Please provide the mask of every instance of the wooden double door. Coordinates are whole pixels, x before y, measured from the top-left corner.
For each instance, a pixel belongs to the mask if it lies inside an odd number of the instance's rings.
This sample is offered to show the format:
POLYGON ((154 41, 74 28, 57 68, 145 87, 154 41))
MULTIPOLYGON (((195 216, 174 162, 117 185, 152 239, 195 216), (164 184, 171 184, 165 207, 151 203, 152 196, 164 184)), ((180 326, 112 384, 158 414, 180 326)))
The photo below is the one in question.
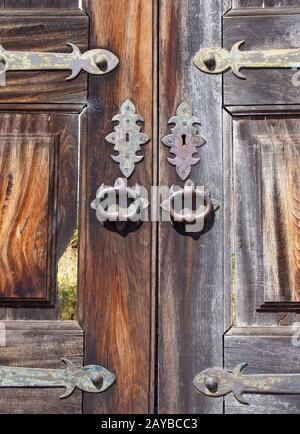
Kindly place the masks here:
POLYGON ((300 412, 300 395, 253 393, 246 397, 250 405, 239 403, 233 395, 210 397, 198 393, 193 383, 194 377, 207 368, 218 367, 230 372, 240 363, 248 363, 246 374, 300 374, 300 355, 297 343, 297 316, 300 308, 299 265, 299 174, 300 154, 299 91, 296 70, 274 69, 248 70, 244 81, 227 71, 223 76, 202 73, 191 62, 201 48, 218 47, 229 49, 238 41, 245 40, 247 49, 293 48, 299 46, 300 13, 297 0, 83 0, 82 5, 76 0, 0 0, 0 43, 7 50, 42 52, 68 52, 67 43, 76 44, 82 52, 99 47, 112 51, 120 60, 119 67, 100 77, 83 73, 67 83, 65 71, 7 72, 5 85, 0 88, 0 323, 4 341, 0 343, 0 366, 61 369, 61 358, 70 359, 77 367, 98 364, 115 374, 116 382, 102 394, 76 392, 62 401, 56 388, 2 388, 0 396, 0 413, 258 413, 300 412), (141 148, 144 156, 127 182, 132 186, 138 184, 150 191, 152 186, 183 187, 185 183, 168 159, 171 150, 161 142, 170 132, 169 121, 185 101, 201 123, 199 134, 207 142, 197 150, 200 161, 192 166, 189 178, 196 185, 208 187, 212 197, 213 210, 200 233, 189 233, 173 224, 153 218, 133 228, 101 225, 91 205, 101 184, 112 186, 120 176, 120 166, 110 158, 114 148, 104 139, 114 130, 113 119, 128 98, 134 105, 136 112, 144 118, 143 131, 151 140, 141 148), (79 230, 77 309, 76 319, 63 321, 57 281, 58 264, 76 230, 78 220, 79 230))

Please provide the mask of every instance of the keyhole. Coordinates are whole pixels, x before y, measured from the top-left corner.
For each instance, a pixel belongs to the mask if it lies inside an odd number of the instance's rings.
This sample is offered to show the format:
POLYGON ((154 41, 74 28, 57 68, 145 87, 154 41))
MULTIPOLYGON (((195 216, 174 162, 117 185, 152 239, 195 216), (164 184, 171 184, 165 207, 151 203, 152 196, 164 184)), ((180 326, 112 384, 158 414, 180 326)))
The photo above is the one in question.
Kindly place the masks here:
POLYGON ((185 148, 186 146, 186 136, 184 133, 182 136, 182 147, 185 148))
POLYGON ((126 142, 128 143, 130 141, 130 137, 129 133, 126 133, 126 142))

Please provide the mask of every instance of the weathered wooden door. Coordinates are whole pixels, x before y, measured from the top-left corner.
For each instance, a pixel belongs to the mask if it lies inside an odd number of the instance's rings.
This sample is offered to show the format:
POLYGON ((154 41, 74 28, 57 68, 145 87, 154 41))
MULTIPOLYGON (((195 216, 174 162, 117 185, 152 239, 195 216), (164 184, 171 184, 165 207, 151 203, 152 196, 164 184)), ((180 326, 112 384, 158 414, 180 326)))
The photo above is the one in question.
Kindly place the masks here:
MULTIPOLYGON (((243 374, 269 374, 269 385, 280 374, 299 374, 300 353, 298 340, 299 288, 299 162, 299 74, 296 64, 294 69, 265 69, 243 70, 247 80, 242 80, 229 73, 225 75, 223 83, 224 171, 228 176, 224 176, 224 209, 227 214, 225 230, 230 227, 230 239, 226 236, 225 288, 226 300, 233 299, 234 320, 230 320, 227 313, 226 327, 234 325, 224 336, 224 357, 225 369, 231 370, 240 363, 249 363, 243 374), (232 283, 230 286, 230 249, 235 263, 232 283)), ((297 48, 300 17, 297 1, 272 1, 268 2, 234 1, 231 9, 223 18, 223 45, 229 50, 236 42, 244 40, 246 45, 240 50, 297 48)), ((250 405, 241 404, 230 394, 225 400, 225 413, 300 413, 300 395, 274 394, 275 387, 266 395, 260 393, 243 396, 250 405)), ((297 393, 297 377, 291 377, 293 387, 288 390, 297 393)), ((267 390, 268 383, 265 378, 261 388, 267 390)))
MULTIPOLYGON (((246 50, 299 47, 300 11, 297 0, 68 0, 0 0, 0 43, 7 50, 41 52, 68 52, 67 43, 76 44, 82 52, 101 47, 114 53, 121 61, 117 69, 100 77, 83 73, 67 83, 64 71, 7 72, 5 85, 0 87, 0 201, 0 366, 61 369, 61 358, 67 358, 77 366, 100 365, 116 375, 116 383, 100 395, 77 391, 65 400, 58 399, 62 392, 54 388, 1 388, 0 413, 233 413, 300 412, 300 395, 251 393, 243 395, 250 405, 239 403, 232 393, 221 395, 219 381, 241 363, 249 365, 242 375, 256 374, 275 375, 300 373, 297 318, 300 308, 299 283, 299 136, 299 82, 296 69, 248 69, 245 81, 228 71, 224 74, 204 74, 193 65, 193 58, 199 50, 209 47, 230 49, 237 41, 246 40, 246 50), (91 206, 101 185, 111 187, 124 175, 130 188, 137 184, 151 193, 149 221, 131 225, 101 224, 98 204, 91 206), (183 188, 187 180, 211 192, 212 208, 200 232, 187 231, 185 225, 159 221, 161 197, 153 192, 152 186, 183 188), (79 230, 77 316, 75 321, 63 321, 56 281, 58 265, 76 230, 78 220, 79 230), (180 163, 170 164, 170 148, 161 141, 181 139, 180 163), (204 394, 199 394, 192 381, 199 373, 212 368, 219 368, 218 374, 203 375, 204 394), (111 120, 125 111, 130 119, 120 132, 111 120), (133 136, 143 150, 136 155, 123 152, 133 136), (192 151, 185 160, 193 136, 200 161, 192 151), (169 120, 175 116, 177 130, 171 135, 169 120), (143 116, 142 133, 138 130, 136 114, 143 116), (119 140, 119 157, 111 144, 119 140), (190 124, 192 115, 202 122, 190 124)), ((207 63, 213 73, 215 59, 210 57, 207 63)))
MULTIPOLYGON (((224 366, 220 365, 218 370, 210 369, 198 377, 198 388, 207 395, 218 396, 225 413, 300 413, 298 376, 300 357, 298 340, 299 326, 297 322, 299 311, 299 111, 299 60, 295 61, 294 68, 284 68, 292 51, 275 51, 279 49, 288 50, 299 46, 298 38, 300 26, 299 1, 267 1, 235 0, 226 3, 219 26, 222 30, 222 39, 216 44, 209 47, 225 49, 218 59, 219 54, 206 52, 203 66, 213 73, 220 69, 233 69, 224 74, 221 88, 218 89, 219 109, 223 104, 221 125, 208 118, 212 129, 218 129, 223 137, 222 164, 214 158, 208 163, 209 167, 217 165, 223 172, 222 204, 220 212, 223 223, 223 242, 219 245, 224 254, 223 278, 214 290, 219 293, 219 301, 224 313, 224 366), (279 67, 269 68, 274 60, 279 67), (241 47, 240 41, 245 41, 241 47)), ((210 89, 216 85, 206 78, 206 86, 210 89)), ((213 368, 212 362, 208 362, 207 368, 213 368)), ((204 290, 203 297, 208 295, 204 290)))
MULTIPOLYGON (((61 377, 59 384, 63 387, 65 373, 62 358, 68 359, 69 369, 73 369, 71 363, 80 368, 84 362, 84 328, 79 321, 62 321, 61 316, 61 301, 57 289, 57 273, 59 261, 68 247, 77 226, 80 116, 87 103, 87 74, 83 73, 71 82, 66 81, 69 71, 13 71, 1 76, 0 107, 0 163, 1 169, 0 192, 1 201, 0 232, 0 305, 1 333, 0 352, 1 380, 0 413, 81 413, 83 409, 83 398, 81 390, 76 390, 68 399, 59 399, 65 390, 40 386, 47 380, 52 387, 56 375, 61 377), (27 371, 20 368, 45 369, 45 371, 27 371), (21 384, 41 387, 20 388, 21 384), (9 371, 8 367, 17 367, 16 371, 9 371), (9 387, 16 382, 19 388, 9 387)), ((77 0, 0 0, 0 34, 1 44, 6 51, 70 53, 67 43, 75 44, 83 53, 89 48, 89 17, 79 6, 77 0)), ((1 67, 9 66, 9 59, 1 47, 1 67)), ((81 301, 81 310, 87 302, 93 312, 98 314, 88 298, 81 301)), ((31 67, 40 62, 33 54, 31 67)))

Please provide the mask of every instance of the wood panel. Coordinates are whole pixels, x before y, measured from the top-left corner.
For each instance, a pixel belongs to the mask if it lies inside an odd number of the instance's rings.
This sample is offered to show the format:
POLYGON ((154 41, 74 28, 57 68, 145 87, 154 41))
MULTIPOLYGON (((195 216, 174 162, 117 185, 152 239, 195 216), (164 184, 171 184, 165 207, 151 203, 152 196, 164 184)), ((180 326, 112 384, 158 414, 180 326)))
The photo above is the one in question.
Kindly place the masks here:
MULTIPOLYGON (((200 235, 186 236, 166 222, 160 223, 159 236, 159 272, 158 329, 158 413, 222 413, 222 399, 208 400, 197 393, 192 382, 195 375, 204 369, 222 362, 223 305, 222 300, 223 281, 222 260, 223 237, 222 230, 223 206, 216 212, 210 226, 200 235)), ((214 202, 222 203, 222 113, 220 109, 222 102, 221 76, 209 76, 201 73, 192 66, 192 58, 201 47, 221 45, 221 25, 222 13, 227 11, 226 2, 190 0, 183 2, 179 0, 165 0, 160 2, 159 91, 159 137, 163 138, 169 131, 168 120, 174 115, 179 104, 186 99, 193 108, 194 115, 200 118, 202 125, 199 133, 207 140, 207 144, 200 150, 201 163, 193 167, 190 177, 197 185, 206 185, 211 190, 214 202)), ((177 177, 175 168, 168 163, 169 150, 160 143, 160 186, 170 186, 175 183, 182 186, 182 181, 177 177)))
MULTIPOLYGON (((77 218, 77 203, 78 143, 78 115, 58 114, 51 112, 42 114, 36 113, 14 113, 0 114, 0 137, 10 136, 14 133, 17 140, 19 136, 27 137, 27 142, 31 143, 31 138, 43 136, 47 138, 56 137, 57 143, 57 156, 58 166, 56 172, 59 173, 57 184, 57 192, 55 196, 52 192, 49 208, 56 206, 56 230, 50 230, 50 245, 56 238, 56 260, 52 263, 53 269, 51 275, 51 301, 55 302, 56 284, 56 278, 55 265, 65 250, 74 232, 77 218)), ((0 309, 0 319, 58 319, 58 307, 56 302, 56 309, 35 309, 15 308, 0 309)), ((21 191, 20 203, 16 204, 15 200, 10 206, 13 217, 12 224, 9 230, 10 236, 9 241, 10 245, 13 240, 17 240, 18 246, 21 241, 18 237, 18 227, 21 227, 21 222, 31 203, 34 208, 33 195, 26 196, 26 189, 21 191), (22 202, 24 209, 20 209, 19 214, 17 211, 22 202)), ((47 177, 47 173, 41 173, 43 159, 39 160, 40 167, 37 171, 37 179, 32 178, 33 183, 28 185, 36 200, 43 190, 43 177, 47 177)), ((23 234, 24 246, 28 256, 30 250, 29 247, 34 241, 26 230, 23 234)), ((22 257, 21 267, 28 270, 28 263, 22 256, 22 250, 15 256, 10 254, 10 260, 14 262, 18 258, 22 257)), ((29 176, 30 161, 24 161, 24 174, 29 176)), ((12 140, 12 148, 16 148, 15 165, 17 161, 18 142, 12 140)), ((31 209, 32 216, 38 217, 40 210, 39 205, 35 209, 31 209)), ((25 273, 21 279, 30 279, 30 273, 25 273)), ((37 245, 31 253, 35 257, 37 245)), ((35 154, 34 163, 39 155, 35 154)), ((18 170, 23 166, 20 162, 18 170)), ((41 198, 41 204, 46 200, 41 198)), ((6 176, 3 182, 8 181, 6 176)), ((32 220, 33 227, 35 224, 33 218, 32 220)), ((31 294, 28 287, 28 296, 31 294)), ((26 155, 24 151, 22 158, 26 155)), ((4 237, 2 243, 6 242, 4 237)), ((5 194, 7 190, 4 186, 5 194)), ((24 184, 25 176, 22 181, 24 184)), ((4 255, 3 249, 1 255, 4 255)))
MULTIPOLYGON (((48 52, 70 52, 71 48, 66 45, 70 42, 75 44, 83 51, 88 50, 88 32, 89 26, 88 17, 83 14, 77 14, 65 15, 59 14, 47 16, 47 10, 39 12, 39 16, 17 15, 0 16, 1 38, 1 43, 6 50, 48 52)), ((87 76, 84 71, 75 79, 67 83, 68 71, 20 72, 13 71, 6 73, 5 86, 1 86, 0 103, 85 103, 87 90, 87 76)))
MULTIPOLYGON (((0 323, 1 329, 1 335, 0 358, 2 366, 64 369, 61 358, 66 358, 72 361, 80 368, 83 364, 83 330, 73 321, 5 321, 0 323)), ((58 413, 71 414, 82 413, 82 392, 77 390, 67 399, 63 400, 59 399, 65 388, 43 389, 10 389, 2 388, 0 396, 0 413, 17 413, 54 414, 58 413)))
MULTIPOLYGON (((121 174, 118 165, 111 160, 112 147, 105 142, 105 136, 114 129, 110 119, 119 112, 121 104, 129 97, 135 105, 138 113, 145 118, 144 132, 152 138, 153 64, 152 42, 153 38, 153 3, 148 0, 102 0, 101 2, 85 1, 84 8, 91 18, 91 46, 100 46, 113 50, 121 60, 121 65, 112 73, 101 78, 90 77, 89 93, 93 106, 86 113, 83 131, 83 152, 82 156, 83 168, 82 177, 80 239, 80 260, 79 317, 85 331, 86 363, 93 362, 102 363, 109 369, 117 373, 117 383, 102 396, 84 395, 84 411, 88 413, 147 413, 151 407, 150 396, 151 313, 151 224, 146 222, 136 230, 131 233, 127 227, 122 233, 102 227, 90 205, 99 186, 104 182, 111 186, 121 174)), ((152 184, 152 140, 144 149, 145 157, 142 163, 136 166, 135 172, 129 181, 130 186, 137 183, 149 189, 152 184)))
POLYGON ((262 175, 262 196, 263 210, 262 214, 265 272, 265 303, 274 302, 284 303, 289 302, 299 303, 299 288, 300 257, 299 252, 300 233, 299 208, 300 196, 299 185, 300 143, 299 126, 295 120, 280 120, 273 122, 268 122, 267 130, 270 132, 265 136, 257 136, 260 143, 262 175))
MULTIPOLYGON (((299 77, 296 70, 288 69, 280 69, 248 69, 242 71, 247 79, 245 80, 240 79, 233 75, 231 71, 226 72, 224 76, 224 101, 225 105, 248 105, 287 104, 297 104, 300 96, 299 77)), ((244 50, 282 48, 294 48, 299 46, 299 15, 291 12, 290 15, 282 15, 276 14, 271 8, 268 15, 262 13, 257 9, 256 15, 251 16, 227 15, 224 19, 224 48, 229 49, 238 41, 245 40, 245 45, 240 49, 244 50)))
MULTIPOLYGON (((240 363, 248 362, 248 366, 244 372, 251 374, 278 374, 282 373, 289 374, 299 374, 300 358, 298 337, 296 340, 297 345, 293 345, 296 334, 296 331, 299 335, 299 329, 292 327, 270 327, 258 328, 254 327, 252 328, 233 329, 225 336, 224 343, 224 354, 225 368, 231 371, 240 363)), ((244 398, 248 401, 250 405, 242 405, 230 394, 225 399, 225 413, 258 414, 300 414, 300 399, 299 395, 271 395, 245 394, 244 398)))
POLYGON ((238 325, 249 325, 252 321, 262 324, 266 321, 276 321, 275 316, 255 314, 255 311, 284 312, 288 311, 299 312, 299 255, 298 248, 299 228, 298 211, 299 193, 298 189, 299 141, 300 124, 296 117, 234 119, 234 162, 235 180, 234 201, 236 234, 235 239, 235 288, 238 325))
POLYGON ((38 300, 50 303, 51 285, 51 277, 55 272, 55 247, 51 234, 55 233, 55 217, 56 175, 57 141, 50 137, 26 137, 17 136, 0 136, 0 170, 2 175, 0 185, 0 203, 2 204, 0 214, 0 297, 1 303, 14 300, 27 301, 38 300))

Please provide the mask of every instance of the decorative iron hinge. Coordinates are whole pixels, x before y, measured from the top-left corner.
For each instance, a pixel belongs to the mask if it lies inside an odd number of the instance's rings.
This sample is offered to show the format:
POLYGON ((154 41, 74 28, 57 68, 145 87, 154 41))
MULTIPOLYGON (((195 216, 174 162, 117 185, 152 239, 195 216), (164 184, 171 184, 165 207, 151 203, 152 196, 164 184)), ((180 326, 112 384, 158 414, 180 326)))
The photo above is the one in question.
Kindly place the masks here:
POLYGON ((219 48, 209 48, 199 51, 194 58, 193 62, 197 68, 206 73, 215 74, 221 73, 231 68, 233 73, 238 77, 243 79, 247 78, 240 72, 240 68, 300 68, 300 48, 292 49, 262 49, 247 51, 241 51, 240 46, 246 41, 239 41, 234 45, 230 51, 219 48))
POLYGON ((4 68, 0 71, 2 75, 5 71, 26 71, 49 70, 70 70, 72 71, 71 75, 66 79, 69 80, 76 78, 82 70, 95 75, 100 75, 108 73, 115 69, 119 63, 119 59, 112 53, 104 49, 93 49, 82 54, 77 46, 71 43, 67 44, 73 49, 72 53, 55 53, 15 51, 7 51, 0 45, 0 61, 4 68))
POLYGON ((66 369, 39 369, 16 367, 6 367, 0 366, 0 388, 32 388, 36 387, 43 388, 54 388, 65 387, 67 391, 59 398, 66 398, 72 394, 76 387, 84 392, 93 393, 100 393, 105 391, 115 382, 115 375, 110 372, 101 366, 94 365, 78 368, 70 361, 66 359, 61 359, 66 365, 66 369))
POLYGON ((234 369, 232 373, 219 368, 213 368, 205 370, 195 377, 194 381, 194 385, 198 391, 207 396, 212 397, 217 397, 224 396, 231 392, 240 403, 248 405, 248 402, 241 396, 245 393, 252 394, 300 394, 300 374, 276 374, 272 375, 262 374, 243 374, 242 371, 247 365, 247 363, 241 363, 234 369))

